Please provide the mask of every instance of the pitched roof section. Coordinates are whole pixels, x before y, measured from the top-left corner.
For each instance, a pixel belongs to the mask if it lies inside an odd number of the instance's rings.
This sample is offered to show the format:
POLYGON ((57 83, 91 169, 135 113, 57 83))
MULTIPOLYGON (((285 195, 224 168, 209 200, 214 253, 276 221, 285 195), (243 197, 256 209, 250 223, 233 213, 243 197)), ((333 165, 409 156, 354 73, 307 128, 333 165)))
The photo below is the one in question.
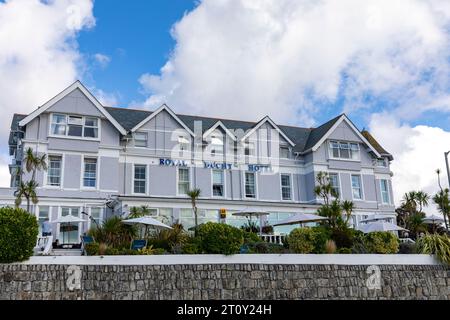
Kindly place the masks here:
POLYGON ((361 133, 367 140, 382 156, 386 156, 390 158, 390 160, 393 160, 393 156, 381 146, 378 142, 367 130, 362 130, 361 133))
POLYGON ((300 148, 296 148, 301 146, 297 145, 294 149, 294 151, 298 152, 302 152, 310 149, 314 147, 322 138, 335 124, 343 115, 344 114, 341 114, 318 127, 316 128, 311 128, 310 131, 309 135, 305 144, 305 145, 300 148))
POLYGON ((112 107, 104 107, 118 123, 124 128, 129 131, 140 123, 145 119, 152 114, 152 112, 144 110, 128 109, 124 108, 112 107))
POLYGON ((56 103, 62 99, 75 90, 79 89, 89 100, 116 128, 123 136, 127 133, 125 129, 107 112, 103 106, 95 97, 80 81, 76 81, 57 95, 51 99, 21 120, 19 124, 21 127, 26 125, 35 118, 47 110, 56 103))

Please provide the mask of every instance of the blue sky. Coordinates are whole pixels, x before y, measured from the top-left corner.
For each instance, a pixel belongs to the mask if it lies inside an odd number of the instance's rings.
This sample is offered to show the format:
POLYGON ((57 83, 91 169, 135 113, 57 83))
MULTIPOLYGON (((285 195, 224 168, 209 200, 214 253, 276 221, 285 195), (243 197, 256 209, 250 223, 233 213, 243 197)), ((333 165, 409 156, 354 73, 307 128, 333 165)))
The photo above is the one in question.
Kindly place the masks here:
POLYGON ((118 106, 127 106, 133 101, 138 101, 144 98, 140 91, 138 79, 144 72, 158 73, 169 57, 175 43, 170 34, 171 27, 177 21, 181 19, 186 12, 194 8, 196 1, 184 0, 156 1, 144 1, 96 0, 94 8, 94 14, 96 21, 96 27, 81 32, 78 37, 79 50, 84 54, 91 57, 97 53, 101 53, 110 57, 111 61, 105 69, 93 63, 89 66, 89 70, 82 80, 89 86, 95 86, 105 91, 118 94, 118 106))

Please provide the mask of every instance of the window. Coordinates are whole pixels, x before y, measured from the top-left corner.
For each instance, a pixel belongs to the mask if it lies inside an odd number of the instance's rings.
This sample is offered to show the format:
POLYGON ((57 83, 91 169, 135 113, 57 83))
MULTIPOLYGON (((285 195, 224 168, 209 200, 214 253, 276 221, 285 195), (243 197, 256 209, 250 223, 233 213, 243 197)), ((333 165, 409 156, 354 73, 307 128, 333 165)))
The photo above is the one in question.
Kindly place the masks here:
POLYGON ((85 158, 84 161, 84 165, 83 186, 85 187, 92 188, 96 188, 97 170, 97 159, 93 158, 85 158))
POLYGON ((359 158, 359 144, 357 143, 340 142, 336 141, 330 141, 330 153, 332 157, 332 158, 358 160, 359 158))
POLYGON ((333 191, 338 198, 340 195, 339 179, 339 175, 336 173, 330 173, 329 176, 330 183, 333 191))
POLYGON ((147 133, 143 132, 137 132, 134 134, 134 138, 135 146, 138 147, 147 147, 147 133))
MULTIPOLYGON (((75 244, 80 242, 79 233, 79 227, 80 223, 73 223, 71 224, 60 224, 60 243, 69 244, 75 244)), ((75 217, 79 217, 80 209, 77 207, 61 207, 61 216, 71 215, 75 217)))
POLYGON ((282 174, 281 177, 281 186, 282 200, 291 200, 291 176, 287 174, 282 174))
POLYGON ((376 159, 376 166, 379 167, 387 167, 387 163, 385 159, 384 158, 382 159, 376 159))
POLYGON ((42 226, 44 222, 44 221, 49 220, 50 217, 49 212, 49 207, 47 206, 39 206, 38 218, 39 230, 39 235, 43 234, 42 233, 42 226))
POLYGON ((380 180, 381 187, 379 188, 381 189, 382 203, 387 204, 391 203, 390 202, 389 196, 388 181, 384 179, 380 180))
POLYGON ((180 146, 180 150, 183 151, 187 150, 189 149, 189 145, 190 143, 188 139, 184 136, 179 136, 178 138, 178 142, 180 146))
POLYGON ((211 154, 213 155, 220 154, 220 155, 224 153, 224 145, 223 141, 222 136, 216 135, 212 135, 211 138, 211 154))
POLYGON ((362 194, 361 181, 361 177, 358 175, 352 175, 351 177, 352 187, 352 191, 353 199, 360 200, 362 200, 362 194))
POLYGON ((256 194, 255 177, 255 173, 251 172, 246 172, 245 175, 245 197, 250 198, 256 198, 256 194))
POLYGON ((255 155, 255 152, 254 143, 250 142, 245 142, 244 147, 244 152, 245 156, 251 156, 255 155))
POLYGON ((288 146, 280 146, 279 155, 280 158, 284 158, 285 159, 289 158, 290 151, 288 146))
POLYGON ((99 121, 98 118, 91 117, 75 116, 71 116, 60 114, 53 114, 51 118, 51 134, 61 136, 81 137, 90 138, 98 138, 99 121))
POLYGON ((91 213, 90 213, 92 224, 91 222, 91 227, 96 227, 101 226, 102 222, 102 213, 103 209, 99 207, 93 207, 95 208, 91 208, 91 213))
POLYGON ((187 168, 179 168, 178 171, 178 194, 183 195, 187 194, 188 191, 190 187, 190 178, 189 169, 187 168))
POLYGON ((50 186, 61 186, 61 175, 62 161, 62 157, 60 156, 49 156, 47 178, 47 184, 50 186))
POLYGON ((212 171, 213 187, 212 185, 213 191, 213 196, 222 197, 224 196, 224 171, 220 170, 214 170, 212 171))
POLYGON ((146 165, 135 165, 134 168, 134 193, 139 194, 145 194, 146 192, 146 173, 147 169, 146 165))

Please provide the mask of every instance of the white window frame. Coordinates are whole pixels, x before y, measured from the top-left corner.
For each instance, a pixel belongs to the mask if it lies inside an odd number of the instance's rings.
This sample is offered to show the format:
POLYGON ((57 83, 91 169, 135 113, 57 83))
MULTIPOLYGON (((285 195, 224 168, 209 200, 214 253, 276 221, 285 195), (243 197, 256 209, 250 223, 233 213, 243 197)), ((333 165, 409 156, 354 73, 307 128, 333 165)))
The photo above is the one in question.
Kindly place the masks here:
POLYGON ((375 161, 375 166, 381 168, 388 168, 387 159, 385 158, 380 159, 376 158, 375 161), (379 165, 379 161, 383 161, 383 165, 379 165))
MULTIPOLYGON (((179 189, 180 179, 180 175, 179 173, 180 169, 187 170, 188 170, 188 175, 189 179, 188 184, 188 190, 190 190, 192 185, 192 183, 191 168, 187 167, 178 167, 176 171, 176 188, 177 196, 187 197, 187 194, 183 193, 180 193, 180 187, 179 189)), ((184 183, 186 183, 185 180, 184 183)))
POLYGON ((82 172, 81 179, 81 189, 97 190, 99 187, 99 159, 96 157, 87 156, 83 156, 82 159, 82 165, 81 174, 82 172), (84 182, 85 178, 85 170, 86 160, 95 160, 96 162, 96 170, 95 175, 96 173, 95 182, 95 186, 93 187, 89 186, 85 186, 84 182))
POLYGON ((245 141, 244 144, 244 156, 251 157, 256 157, 256 143, 253 141, 245 141), (247 154, 246 150, 249 150, 249 152, 249 154, 247 154), (250 151, 254 151, 252 152, 250 152, 250 151))
POLYGON ((328 148, 329 158, 334 160, 349 161, 353 161, 357 162, 361 161, 361 151, 360 144, 356 142, 345 141, 337 140, 329 140, 328 143, 328 148), (352 145, 357 146, 357 156, 354 160, 354 158, 345 158, 341 157, 341 145, 345 145, 344 144, 348 145, 349 155, 353 154, 352 147, 352 145), (337 143, 339 145, 338 152, 339 156, 337 157, 334 156, 333 151, 335 148, 332 147, 333 143, 337 143))
POLYGON ((101 141, 101 125, 102 121, 100 117, 92 116, 87 116, 72 114, 60 113, 56 112, 49 114, 49 126, 48 135, 49 137, 71 139, 78 140, 101 141), (69 130, 69 117, 78 117, 82 119, 82 136, 68 136, 69 130), (56 115, 63 116, 66 118, 65 123, 59 125, 65 125, 66 129, 65 131, 65 135, 54 134, 52 128, 53 124, 53 116, 56 115), (84 137, 85 127, 92 128, 96 128, 94 127, 85 125, 87 117, 88 118, 96 119, 98 127, 97 128, 98 137, 94 138, 90 137, 84 137))
POLYGON ((258 176, 256 172, 246 171, 244 171, 243 178, 243 187, 244 185, 243 191, 243 195, 245 199, 258 199, 258 178, 257 178, 258 176), (253 197, 248 197, 246 191, 246 174, 253 174, 255 178, 254 181, 254 190, 255 196, 253 197))
POLYGON ((225 170, 216 169, 212 169, 211 172, 211 197, 216 198, 225 198, 226 194, 226 175, 225 170), (223 192, 222 196, 214 195, 214 173, 215 171, 220 172, 221 172, 222 176, 222 188, 223 192))
POLYGON ((147 132, 143 132, 139 131, 140 132, 134 132, 133 135, 134 143, 134 147, 139 148, 147 148, 148 146, 148 134, 147 132), (139 145, 137 145, 137 141, 143 142, 144 140, 145 142, 145 146, 139 145), (136 139, 137 135, 138 136, 141 135, 145 137, 145 139, 136 139))
POLYGON ((390 198, 390 192, 389 183, 387 179, 380 179, 379 181, 380 185, 381 203, 384 204, 389 204, 391 203, 390 198), (386 184, 386 191, 383 191, 382 187, 383 185, 383 180, 386 184), (387 196, 387 202, 384 201, 383 194, 385 192, 387 196))
MULTIPOLYGON (((132 186, 132 190, 131 190, 133 195, 147 195, 149 190, 148 182, 149 180, 149 170, 148 165, 144 164, 134 163, 133 166, 133 173, 132 186), (144 183, 145 191, 144 193, 138 192, 136 192, 135 184, 136 180, 136 174, 135 176, 137 166, 144 167, 145 167, 145 176, 144 183)), ((142 181, 142 179, 137 179, 140 181, 142 181)))
POLYGON ((64 156, 61 154, 49 154, 48 157, 48 170, 44 171, 44 186, 48 188, 59 189, 63 188, 63 183, 64 163, 64 156), (60 158, 61 162, 60 171, 60 184, 58 185, 53 185, 49 184, 49 177, 48 173, 50 168, 50 158, 52 157, 56 157, 60 158))
POLYGON ((331 183, 331 176, 333 175, 337 176, 337 181, 338 197, 336 198, 341 198, 342 193, 342 189, 340 175, 338 172, 329 172, 328 174, 330 181, 330 185, 331 183))
POLYGON ((210 137, 210 150, 211 156, 220 156, 224 155, 225 151, 225 140, 224 135, 220 132, 221 137, 218 137, 220 133, 212 133, 210 137))
POLYGON ((280 195, 281 201, 293 201, 293 178, 292 174, 286 173, 281 173, 280 176, 280 195), (289 199, 284 199, 283 196, 283 188, 285 188, 288 186, 283 186, 282 181, 282 177, 284 176, 288 176, 289 178, 289 199))
POLYGON ((361 174, 351 174, 350 177, 350 183, 351 189, 352 199, 356 201, 364 201, 364 190, 362 178, 361 174), (354 197, 353 189, 353 176, 358 177, 359 177, 360 186, 360 194, 361 198, 359 199, 354 197))
POLYGON ((290 156, 290 149, 288 145, 280 145, 279 148, 279 158, 282 159, 288 159, 292 158, 290 156), (281 149, 287 149, 287 157, 282 157, 281 149))
MULTIPOLYGON (((61 218, 62 216, 62 209, 65 208, 69 208, 70 210, 70 214, 72 214, 72 210, 76 208, 77 210, 78 208, 78 217, 82 217, 81 211, 82 212, 83 211, 83 207, 78 206, 74 205, 64 205, 58 207, 58 218, 61 218)), ((80 238, 83 227, 83 222, 80 222, 76 225, 78 225, 78 233, 77 238, 78 242, 77 243, 81 242, 81 240, 80 238)), ((60 224, 57 228, 56 233, 56 239, 59 239, 60 237, 60 224)), ((60 244, 64 244, 61 242, 63 241, 63 237, 62 236, 60 244)))

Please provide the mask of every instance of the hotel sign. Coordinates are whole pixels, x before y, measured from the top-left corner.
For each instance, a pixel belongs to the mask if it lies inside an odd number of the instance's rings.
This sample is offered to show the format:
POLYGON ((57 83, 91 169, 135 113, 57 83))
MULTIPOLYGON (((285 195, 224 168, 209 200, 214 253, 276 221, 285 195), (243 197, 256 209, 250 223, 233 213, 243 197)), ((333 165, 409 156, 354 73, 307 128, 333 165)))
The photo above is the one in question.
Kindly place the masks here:
POLYGON ((186 161, 184 160, 178 160, 166 159, 162 158, 159 160, 159 164, 163 166, 170 166, 183 167, 187 167, 188 165, 186 161))
POLYGON ((256 164, 249 164, 248 167, 248 171, 253 172, 266 172, 271 171, 271 167, 270 165, 256 164))
POLYGON ((227 170, 231 170, 232 166, 232 164, 226 163, 208 162, 204 162, 204 168, 212 169, 227 170))

